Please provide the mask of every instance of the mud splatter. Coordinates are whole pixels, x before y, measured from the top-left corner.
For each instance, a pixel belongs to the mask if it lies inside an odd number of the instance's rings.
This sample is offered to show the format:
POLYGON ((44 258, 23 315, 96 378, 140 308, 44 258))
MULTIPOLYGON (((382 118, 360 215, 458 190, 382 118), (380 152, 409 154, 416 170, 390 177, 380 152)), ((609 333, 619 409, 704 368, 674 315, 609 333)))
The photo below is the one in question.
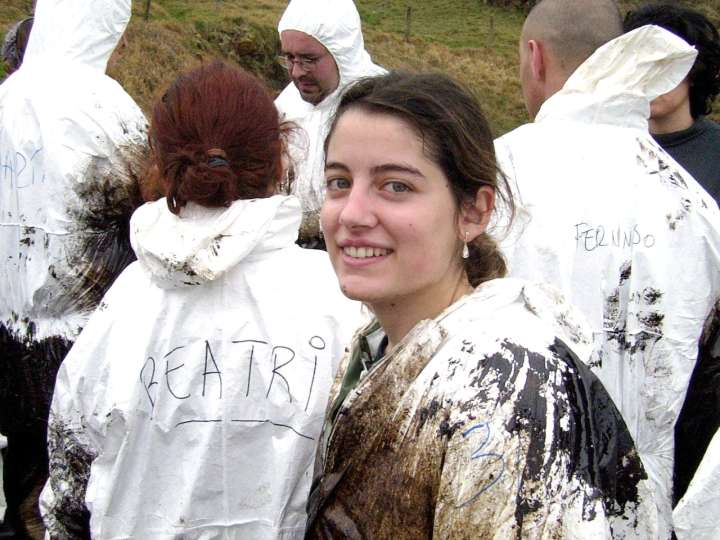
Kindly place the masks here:
POLYGON ((637 317, 640 323, 644 325, 647 329, 651 331, 662 332, 662 323, 664 319, 664 314, 657 312, 640 312, 637 317))
POLYGON ((220 252, 222 240, 226 237, 230 237, 231 235, 218 234, 218 235, 214 237, 210 244, 210 250, 213 256, 218 256, 219 252, 220 252))
POLYGON ((653 305, 657 303, 661 299, 663 295, 661 291, 652 287, 646 287, 642 292, 642 301, 647 305, 653 305))
POLYGON ((620 280, 619 285, 622 286, 624 281, 628 280, 631 276, 632 266, 630 259, 621 265, 620 270, 620 280))
POLYGON ((49 482, 55 497, 53 506, 49 508, 46 523, 51 538, 90 538, 89 529, 90 514, 84 503, 85 495, 90 476, 90 466, 96 455, 89 447, 82 442, 82 435, 70 426, 51 417, 48 432, 48 447, 50 458, 50 475, 49 482))
POLYGON ((129 240, 129 220, 132 213, 142 202, 139 187, 139 175, 145 166, 147 151, 145 143, 121 147, 112 158, 94 158, 83 173, 83 181, 76 184, 73 192, 67 203, 69 216, 74 223, 73 232, 74 242, 68 247, 67 273, 57 277, 63 290, 55 303, 68 309, 87 311, 94 309, 106 291, 120 272, 135 259, 129 240))
POLYGON ((19 243, 27 247, 34 245, 35 241, 34 237, 37 230, 33 227, 29 227, 25 226, 22 227, 20 232, 21 236, 19 243))

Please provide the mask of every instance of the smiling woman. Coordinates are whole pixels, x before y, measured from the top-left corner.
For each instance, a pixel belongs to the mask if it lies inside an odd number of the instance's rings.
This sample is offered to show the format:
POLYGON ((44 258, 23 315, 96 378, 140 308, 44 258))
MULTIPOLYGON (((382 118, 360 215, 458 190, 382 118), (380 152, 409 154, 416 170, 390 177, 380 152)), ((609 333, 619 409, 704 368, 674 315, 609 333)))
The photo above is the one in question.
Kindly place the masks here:
POLYGON ((318 453, 309 506, 308 537, 392 538, 604 538, 655 537, 655 514, 645 473, 624 423, 604 388, 584 365, 591 341, 571 308, 550 288, 504 278, 506 265, 487 231, 497 197, 509 211, 513 205, 505 181, 496 166, 491 135, 479 105, 469 93, 445 76, 394 74, 360 81, 343 96, 326 143, 326 199, 320 216, 328 250, 344 294, 370 305, 376 317, 355 339, 334 386, 318 453))

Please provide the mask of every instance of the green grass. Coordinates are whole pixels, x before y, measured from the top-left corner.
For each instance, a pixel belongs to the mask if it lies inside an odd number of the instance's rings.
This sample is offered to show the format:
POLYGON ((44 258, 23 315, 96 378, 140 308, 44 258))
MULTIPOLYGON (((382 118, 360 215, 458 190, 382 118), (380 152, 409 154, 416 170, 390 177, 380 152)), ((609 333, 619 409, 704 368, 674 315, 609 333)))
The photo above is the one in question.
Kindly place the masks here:
MULTIPOLYGON (((496 134, 501 134, 526 121, 518 77, 517 43, 525 12, 512 8, 500 8, 486 5, 485 0, 355 0, 363 22, 366 45, 375 61, 389 68, 425 71, 442 71, 461 81, 478 96, 496 134), (411 8, 409 40, 407 34, 407 8, 411 8)), ((218 57, 231 59, 265 78, 273 89, 278 90, 286 81, 285 73, 278 71, 273 59, 277 48, 276 26, 288 0, 152 0, 149 21, 144 20, 145 0, 133 0, 133 16, 126 37, 126 44, 109 67, 109 74, 118 80, 147 112, 162 88, 180 72, 203 58, 218 57)), ((34 0, 0 0, 0 36, 14 22, 28 15, 34 0)), ((699 9, 720 25, 720 0, 685 0, 685 4, 699 9)), ((640 4, 644 0, 620 0, 622 13, 640 4)))

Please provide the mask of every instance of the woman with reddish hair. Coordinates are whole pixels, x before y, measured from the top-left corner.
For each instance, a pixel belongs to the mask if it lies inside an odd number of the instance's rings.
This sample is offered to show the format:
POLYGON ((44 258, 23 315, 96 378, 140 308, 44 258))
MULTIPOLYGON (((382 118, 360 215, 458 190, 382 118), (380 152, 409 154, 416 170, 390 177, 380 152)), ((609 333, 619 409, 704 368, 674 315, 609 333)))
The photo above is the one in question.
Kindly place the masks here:
POLYGON ((93 538, 269 538, 302 536, 311 467, 332 377, 360 310, 341 294, 325 252, 303 250, 295 245, 301 218, 300 204, 295 197, 276 194, 282 171, 285 126, 278 125, 278 114, 266 89, 252 74, 216 61, 179 76, 154 108, 150 136, 154 164, 162 179, 167 197, 140 207, 131 219, 131 242, 138 259, 121 274, 60 367, 49 425, 50 479, 42 495, 43 514, 52 537, 78 538, 90 531, 93 538))

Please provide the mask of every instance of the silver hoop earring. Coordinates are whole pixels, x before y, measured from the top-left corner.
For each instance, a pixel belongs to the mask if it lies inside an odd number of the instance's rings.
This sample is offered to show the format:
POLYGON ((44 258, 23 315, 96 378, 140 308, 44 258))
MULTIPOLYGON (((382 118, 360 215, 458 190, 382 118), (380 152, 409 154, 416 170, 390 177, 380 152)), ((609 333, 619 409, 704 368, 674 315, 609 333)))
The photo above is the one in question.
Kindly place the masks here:
POLYGON ((468 237, 468 233, 466 230, 465 235, 465 239, 463 248, 462 253, 462 257, 463 259, 467 259, 469 258, 468 237))

